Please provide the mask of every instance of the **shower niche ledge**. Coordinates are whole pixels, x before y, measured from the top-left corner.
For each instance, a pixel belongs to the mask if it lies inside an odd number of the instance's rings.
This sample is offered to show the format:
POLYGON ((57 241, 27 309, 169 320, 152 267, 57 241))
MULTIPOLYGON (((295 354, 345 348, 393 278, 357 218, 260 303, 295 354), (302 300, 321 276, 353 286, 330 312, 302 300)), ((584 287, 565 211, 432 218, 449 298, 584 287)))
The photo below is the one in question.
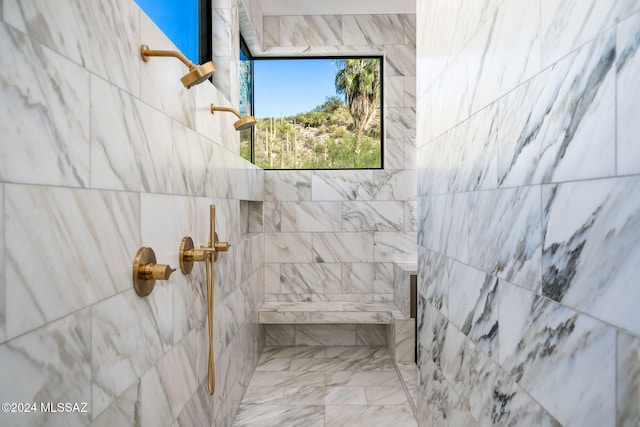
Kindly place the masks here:
POLYGON ((264 324, 355 324, 391 324, 394 319, 404 319, 403 315, 393 302, 364 303, 344 302, 263 302, 259 312, 259 323, 264 324))

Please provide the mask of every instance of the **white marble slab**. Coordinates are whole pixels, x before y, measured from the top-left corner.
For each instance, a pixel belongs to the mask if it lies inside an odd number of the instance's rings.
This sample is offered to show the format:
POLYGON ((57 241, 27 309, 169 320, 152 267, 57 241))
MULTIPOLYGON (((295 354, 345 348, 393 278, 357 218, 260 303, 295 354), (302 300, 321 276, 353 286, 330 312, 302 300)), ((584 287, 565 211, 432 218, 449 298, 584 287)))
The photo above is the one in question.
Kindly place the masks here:
POLYGON ((342 204, 338 202, 283 202, 278 204, 280 209, 280 231, 285 232, 320 232, 343 231, 343 213, 342 204))
POLYGON ((540 285, 541 247, 540 215, 540 187, 523 187, 515 189, 508 189, 471 193, 470 198, 469 224, 471 224, 469 236, 469 261, 471 265, 483 271, 494 274, 501 278, 536 291, 540 285))
POLYGON ((395 233, 391 232, 374 232, 374 260, 378 262, 390 262, 396 260, 404 261, 415 259, 417 255, 416 233, 412 232, 395 233))
POLYGON ((616 33, 617 37, 616 45, 617 59, 616 63, 617 79, 616 105, 617 133, 617 171, 620 175, 636 173, 640 173, 640 141, 638 137, 640 133, 640 123, 638 97, 633 95, 640 91, 636 77, 640 72, 640 54, 638 54, 638 47, 640 43, 640 15, 636 14, 618 24, 616 33))
POLYGON ((374 262, 374 233, 368 232, 355 232, 353 233, 315 233, 313 236, 313 259, 317 262, 374 262))
POLYGON ((499 356, 501 366, 535 399, 554 417, 564 425, 609 425, 615 423, 615 370, 616 362, 614 353, 616 334, 613 328, 554 302, 502 281, 499 288, 500 310, 499 320, 500 328, 500 341, 499 356))
POLYGON ((33 413, 14 413, 3 411, 0 415, 0 424, 16 426, 49 425, 82 426, 87 425, 96 409, 92 407, 90 386, 91 372, 90 362, 91 356, 91 330, 89 310, 81 310, 52 323, 0 345, 0 362, 4 368, 0 372, 0 396, 4 402, 34 402, 38 409, 33 413), (80 405, 86 402, 86 412, 62 413, 41 411, 41 403, 52 402, 76 402, 80 405))
POLYGON ((6 294, 7 338, 13 337, 80 309, 116 293, 131 287, 131 260, 139 246, 139 236, 136 225, 140 215, 138 198, 132 194, 123 192, 114 193, 101 191, 35 186, 5 185, 5 239, 22 243, 6 249, 6 294), (32 257, 39 259, 38 268, 33 269, 32 257), (34 233, 34 226, 43 232, 34 233), (42 233, 46 234, 47 238, 42 239, 42 233))
POLYGON ((636 286, 640 261, 639 241, 640 229, 640 209, 637 199, 629 196, 640 192, 640 177, 628 177, 562 184, 555 186, 543 186, 543 270, 542 291, 543 295, 610 323, 640 334, 640 318, 634 302, 640 297, 640 289, 636 286))
POLYGON ((280 271, 280 293, 340 293, 342 288, 341 279, 341 264, 337 263, 307 264, 302 264, 282 263, 280 271))
POLYGON ((312 262, 312 233, 265 233, 265 262, 312 262))
POLYGON ((387 44, 400 45, 405 43, 405 30, 401 19, 401 15, 381 15, 346 15, 342 16, 342 42, 346 45, 366 45, 387 44))
POLYGON ((404 202, 398 201, 370 201, 366 202, 344 202, 341 204, 342 208, 342 231, 404 231, 405 223, 405 207, 404 202))
POLYGON ((5 0, 3 6, 3 20, 31 37, 102 77, 135 95, 139 94, 140 86, 140 60, 139 45, 130 42, 139 38, 139 9, 134 2, 126 0, 108 0, 97 3, 62 0, 53 4, 44 0, 33 1, 15 0, 5 0))
MULTIPOLYGON (((5 342, 6 330, 6 302, 5 269, 4 265, 5 261, 4 251, 4 244, 0 244, 0 271, 3 271, 0 274, 0 343, 5 342)), ((4 242, 4 221, 4 185, 0 183, 0 218, 3 218, 0 221, 0 242, 4 242)))
POLYGON ((112 403, 109 407, 99 414, 93 414, 94 419, 89 425, 92 427, 110 427, 116 425, 126 427, 136 427, 136 406, 139 401, 139 382, 135 382, 112 403))
POLYGON ((610 1, 596 0, 579 1, 573 0, 541 0, 541 7, 542 18, 541 22, 543 66, 551 64, 592 39, 605 30, 615 25, 617 21, 623 19, 639 9, 636 0, 614 0, 610 1))
POLYGON ((311 195, 313 201, 338 201, 361 200, 372 200, 374 192, 372 171, 361 170, 357 171, 314 171, 311 178, 311 195))
POLYGON ((342 44, 342 16, 335 16, 306 15, 304 16, 280 16, 280 35, 279 46, 325 46, 338 45, 342 44))
POLYGON ((0 177, 2 181, 83 187, 89 185, 90 155, 88 140, 89 136, 89 99, 86 95, 89 91, 89 73, 78 65, 5 24, 0 21, 0 44, 3 53, 0 59, 0 66, 5 70, 0 80, 0 107, 5 113, 0 120, 0 131, 4 142, 0 146, 0 177))
POLYGON ((618 331, 617 342, 617 410, 616 426, 630 427, 640 422, 640 338, 618 331))
POLYGON ((311 201, 312 171, 266 171, 264 175, 264 201, 311 201))
POLYGON ((171 119, 101 79, 94 76, 91 80, 91 163, 91 181, 93 187, 120 190, 163 192, 171 192, 171 162, 172 156, 171 119))

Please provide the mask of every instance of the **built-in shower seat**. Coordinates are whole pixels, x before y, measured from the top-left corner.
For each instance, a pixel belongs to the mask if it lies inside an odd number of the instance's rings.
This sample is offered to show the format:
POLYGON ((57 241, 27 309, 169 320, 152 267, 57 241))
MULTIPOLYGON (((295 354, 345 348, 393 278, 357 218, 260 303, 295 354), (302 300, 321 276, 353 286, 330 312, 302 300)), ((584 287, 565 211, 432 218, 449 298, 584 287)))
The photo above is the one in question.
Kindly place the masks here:
POLYGON ((392 324, 394 319, 404 319, 403 315, 393 302, 360 303, 350 302, 264 302, 259 311, 259 322, 264 324, 392 324))

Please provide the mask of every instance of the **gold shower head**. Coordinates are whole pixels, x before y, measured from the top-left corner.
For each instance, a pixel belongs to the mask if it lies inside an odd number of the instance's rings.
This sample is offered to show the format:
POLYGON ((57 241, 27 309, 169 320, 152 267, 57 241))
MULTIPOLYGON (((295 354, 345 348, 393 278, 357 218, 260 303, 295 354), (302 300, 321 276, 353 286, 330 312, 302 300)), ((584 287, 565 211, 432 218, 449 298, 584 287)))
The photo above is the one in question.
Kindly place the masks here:
POLYGON ((256 123, 255 117, 251 116, 244 116, 240 115, 238 111, 232 108, 224 107, 218 107, 211 103, 211 112, 213 115, 215 111, 222 111, 231 112, 237 116, 240 119, 234 123, 235 129, 239 131, 247 129, 253 127, 256 123))
POLYGON ((211 61, 198 65, 195 64, 190 61, 181 53, 177 51, 157 50, 152 50, 146 45, 141 45, 141 56, 144 61, 147 62, 151 56, 168 57, 174 57, 178 59, 182 62, 189 68, 189 72, 182 77, 181 81, 186 88, 188 89, 195 85, 200 84, 211 76, 215 71, 215 67, 211 61))

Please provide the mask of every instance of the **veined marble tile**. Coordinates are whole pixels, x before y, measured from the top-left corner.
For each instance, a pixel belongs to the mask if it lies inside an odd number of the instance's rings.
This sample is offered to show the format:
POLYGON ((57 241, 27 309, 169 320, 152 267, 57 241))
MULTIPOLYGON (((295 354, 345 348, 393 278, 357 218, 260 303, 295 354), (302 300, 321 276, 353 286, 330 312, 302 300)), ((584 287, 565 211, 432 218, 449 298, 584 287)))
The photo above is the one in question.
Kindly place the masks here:
POLYGON ((139 382, 134 382, 126 391, 116 398, 116 399, 108 408, 98 415, 94 413, 94 420, 91 422, 90 427, 110 427, 116 425, 126 427, 134 427, 140 425, 140 417, 136 410, 136 406, 139 401, 139 382))
POLYGON ((470 238, 474 218, 473 213, 470 213, 471 196, 467 193, 456 193, 454 194, 432 196, 430 199, 431 206, 429 212, 432 216, 432 226, 428 233, 431 240, 430 247, 439 252, 445 254, 450 257, 465 262, 470 258, 470 238))
POLYGON ((342 231, 404 231, 404 202, 400 201, 369 201, 365 202, 342 202, 342 231))
MULTIPOLYGON (((16 30, 0 22, 0 43, 3 52, 0 64, 4 70, 0 83, 0 108, 6 112, 0 120, 0 132, 3 136, 3 142, 0 146, 0 180, 7 181, 80 187, 89 186, 89 113, 89 100, 87 96, 89 89, 89 73, 73 62, 43 46, 16 30)), ((5 15, 10 14, 6 3, 5 15)))
POLYGON ((309 264, 295 264, 281 263, 280 282, 280 293, 340 293, 342 288, 341 283, 341 264, 337 263, 309 264))
POLYGON ((635 198, 629 196, 640 191, 640 177, 628 177, 563 184, 543 187, 543 269, 542 292, 545 296, 635 333, 640 333, 640 313, 633 304, 640 296, 640 290, 636 285, 640 262, 639 240, 640 230, 640 206, 635 198))
POLYGON ((263 43, 264 47, 274 47, 279 46, 280 42, 280 16, 263 16, 263 43))
POLYGON ((315 249, 312 245, 312 234, 308 233, 265 233, 265 262, 311 262, 315 249))
POLYGON ((45 0, 32 1, 16 0, 5 0, 3 20, 38 41, 42 43, 131 93, 139 94, 139 85, 140 55, 138 42, 139 34, 139 9, 133 2, 125 0, 110 0, 97 3, 84 2, 80 3, 67 0, 59 1, 55 5, 45 0))
POLYGON ((410 140, 406 140, 404 151, 404 169, 417 169, 417 149, 416 138, 410 140))
MULTIPOLYGON (((195 125, 195 117, 196 98, 195 89, 186 89, 180 80, 189 70, 181 61, 172 58, 152 57, 146 62, 140 58, 139 47, 137 46, 139 61, 136 69, 140 75, 140 99, 192 129, 195 125)), ((154 50, 167 50, 180 51, 177 47, 172 43, 157 25, 142 11, 140 15, 140 43, 148 46, 154 50)), ((199 58, 187 58, 196 64, 199 58)), ((211 85, 207 80, 200 85, 211 85)), ((213 29, 218 28, 212 24, 213 29)))
POLYGON ((277 201, 281 202, 288 201, 308 201, 312 200, 311 194, 312 192, 312 175, 315 173, 311 171, 265 171, 264 178, 264 201, 277 201))
POLYGON ((416 137, 416 112, 414 107, 385 107, 385 125, 384 130, 386 138, 397 139, 410 139, 416 137))
MULTIPOLYGON (((384 325, 372 324, 374 325, 364 324, 357 324, 356 327, 356 342, 357 346, 364 345, 368 346, 377 345, 381 346, 386 344, 386 328, 384 325)), ((361 369, 365 370, 365 367, 361 365, 361 369)))
POLYGON ((8 339, 80 309, 116 293, 131 287, 130 267, 132 258, 139 246, 139 232, 136 227, 140 215, 138 198, 129 193, 6 184, 4 194, 5 240, 22 243, 5 248, 6 310, 6 330, 8 339), (42 239, 41 233, 34 233, 34 223, 41 230, 46 230, 48 238, 42 239), (38 268, 34 269, 31 261, 35 257, 39 259, 38 268))
POLYGON ((498 279, 485 273, 450 259, 448 263, 448 276, 449 317, 450 321, 497 362, 498 342, 498 279))
POLYGON ((342 16, 332 16, 306 15, 304 16, 280 16, 280 41, 279 46, 327 46, 343 44, 342 39, 342 16))
POLYGON ((320 405, 324 406, 333 405, 363 405, 367 403, 364 387, 308 387, 304 386, 302 387, 287 387, 284 394, 284 401, 289 405, 303 405, 307 406, 312 405, 320 405))
POLYGON ((615 421, 615 356, 614 351, 616 334, 613 328, 587 316, 578 313, 549 300, 512 285, 502 282, 499 289, 500 309, 500 342, 499 355, 501 365, 528 393, 548 410, 551 415, 564 425, 613 425, 615 421))
POLYGON ((477 111, 539 72, 541 68, 540 61, 540 13, 539 4, 535 2, 523 2, 519 0, 506 0, 499 7, 492 22, 488 22, 464 49, 462 55, 468 57, 470 69, 469 76, 473 91, 471 102, 472 111, 477 111), (480 57, 466 56, 468 54, 480 53, 480 57))
MULTIPOLYGON (((289 358, 291 359, 299 357, 310 358, 315 357, 313 358, 335 357, 332 355, 326 355, 328 348, 321 346, 294 346, 296 347, 288 346, 283 347, 273 346, 265 346, 259 361, 261 362, 267 361, 276 358, 289 358)), ((345 347, 345 351, 354 347, 345 347)))
POLYGON ((259 405, 280 405, 286 388, 284 387, 248 387, 241 403, 244 405, 254 404, 259 405))
POLYGON ((274 324, 269 324, 264 326, 265 342, 265 346, 295 346, 295 325, 291 324, 278 325, 274 324))
POLYGON ((423 31, 417 38, 420 45, 418 51, 421 56, 420 60, 423 65, 420 76, 424 75, 425 90, 444 69, 448 63, 447 58, 454 58, 486 22, 493 19, 497 9, 503 1, 499 0, 484 0, 471 3, 467 3, 462 0, 449 1, 429 2, 425 4, 417 4, 420 12, 416 14, 419 20, 418 30, 423 31))
POLYGON ((358 359, 366 359, 372 361, 391 360, 386 348, 378 345, 374 346, 334 346, 325 348, 325 354, 327 358, 358 359))
POLYGON ((367 402, 368 405, 404 405, 408 403, 404 390, 400 388, 388 387, 366 387, 365 390, 367 402))
POLYGON ((379 44, 400 45, 405 44, 405 30, 402 25, 401 15, 346 15, 342 17, 342 43, 346 45, 375 45, 379 44))
POLYGON ((91 178, 92 186, 100 188, 153 192, 171 192, 171 160, 172 156, 171 119, 101 79, 94 76, 91 80, 91 149, 91 178))
POLYGON ((281 219, 280 223, 282 232, 320 232, 343 231, 342 204, 339 202, 285 202, 279 203, 281 219))
POLYGON ((215 171, 212 171, 210 167, 213 162, 214 151, 212 147, 215 143, 176 121, 173 121, 172 132, 173 155, 172 170, 172 184, 173 192, 184 195, 203 196, 207 195, 207 189, 210 181, 215 179, 214 177, 215 171))
MULTIPOLYGON (((132 288, 128 291, 102 301, 94 306, 92 312, 92 392, 93 398, 92 409, 99 414, 142 375, 162 356, 165 343, 161 334, 156 328, 156 317, 150 302, 137 296, 132 288)), ((152 297, 159 291, 155 288, 152 297)), ((166 312, 161 315, 166 317, 166 312)))
POLYGON ((336 372, 326 372, 326 386, 332 386, 361 387, 401 387, 399 379, 395 371, 340 371, 336 372))
POLYGON ((187 402, 197 389, 198 385, 195 369, 191 362, 185 346, 186 337, 162 357, 156 365, 160 379, 161 385, 167 397, 170 408, 174 418, 177 418, 187 402))
MULTIPOLYGON (((404 76, 390 76, 384 79, 384 93, 385 97, 384 101, 385 107, 404 107, 404 76)), ((386 139, 385 144, 387 143, 389 139, 386 139)), ((387 159, 385 157, 385 164, 387 159)))
POLYGON ((162 427, 172 427, 175 419, 172 414, 170 400, 166 390, 163 386, 157 367, 154 366, 141 377, 140 394, 140 413, 141 425, 150 425, 162 427))
POLYGON ((368 232, 361 232, 359 233, 317 233, 313 235, 313 257, 316 262, 374 262, 374 233, 368 232))
POLYGON ((618 24, 617 29, 617 40, 616 44, 617 54, 616 68, 617 72, 616 112, 617 122, 617 171, 618 175, 640 173, 640 143, 638 139, 640 132, 640 117, 638 113, 640 109, 636 95, 640 90, 636 77, 640 72, 640 55, 637 48, 640 44, 640 14, 636 14, 618 24))
POLYGON ((396 169, 401 169, 405 168, 404 162, 405 158, 404 150, 405 144, 405 140, 400 139, 386 138, 384 144, 384 165, 385 169, 391 170, 396 169))
POLYGON ((281 203, 277 202, 264 202, 264 232, 281 232, 281 211, 280 207, 281 203))
POLYGON ((385 76, 416 76, 416 50, 414 46, 409 44, 403 44, 401 45, 394 45, 392 49, 386 49, 384 70, 385 76))
POLYGON ((542 20, 541 24, 542 38, 542 57, 544 67, 563 57, 573 50, 596 37, 600 33, 613 26, 619 21, 638 9, 637 1, 631 0, 615 0, 607 1, 597 0, 581 1, 541 0, 542 20))
POLYGON ((381 405, 353 406, 342 406, 336 405, 325 407, 325 416, 326 424, 337 427, 345 427, 357 425, 371 425, 384 426, 400 425, 408 427, 417 426, 417 423, 409 405, 401 406, 392 405, 388 406, 381 405))
POLYGON ((0 345, 0 362, 3 368, 0 374, 0 396, 4 402, 35 402, 37 406, 37 413, 24 414, 0 412, 0 422, 4 425, 23 426, 40 425, 71 426, 83 426, 88 424, 95 410, 91 404, 90 378, 91 338, 90 315, 89 310, 82 310, 0 345), (86 403, 86 413, 49 413, 40 411, 40 402, 69 402, 86 403))
POLYGON ((537 290, 540 282, 541 248, 540 213, 540 188, 536 186, 471 193, 470 204, 469 223, 471 224, 469 236, 469 259, 471 266, 532 290, 537 290))
POLYGON ((345 293, 387 293, 392 292, 392 272, 390 263, 342 263, 342 291, 345 293))
POLYGON ((374 190, 372 171, 362 170, 348 171, 314 171, 311 180, 311 195, 313 201, 336 201, 373 200, 374 190))
POLYGON ((377 200, 414 200, 417 194, 416 181, 416 170, 396 170, 392 171, 382 170, 373 170, 373 188, 374 186, 373 197, 377 200))
POLYGON ((445 256, 437 252, 427 250, 421 247, 418 252, 419 256, 418 287, 418 295, 422 295, 429 304, 443 313, 443 315, 448 316, 449 304, 449 284, 448 286, 449 275, 447 270, 448 262, 445 256))
POLYGON ((271 387, 309 386, 325 386, 325 372, 308 372, 286 371, 277 371, 273 372, 261 371, 256 371, 253 375, 250 382, 250 387, 262 387, 266 386, 271 387))
MULTIPOLYGON (((260 361, 257 367, 256 366, 256 371, 289 371, 294 359, 290 358, 274 358, 272 359, 265 359, 264 361, 260 361)), ((298 370, 297 368, 292 370, 298 370)))
POLYGON ((634 337, 628 334, 622 332, 618 332, 617 342, 617 414, 616 425, 623 427, 631 427, 640 423, 640 338, 634 337))
POLYGON ((210 403, 210 396, 205 386, 200 385, 193 396, 185 406, 176 422, 175 427, 184 427, 210 425, 213 423, 213 418, 211 414, 210 403))
POLYGON ((329 346, 343 346, 356 345, 356 324, 341 324, 333 325, 329 324, 323 325, 302 325, 296 325, 295 345, 312 346, 322 345, 329 346))
POLYGON ((233 421, 232 427, 248 427, 257 425, 270 426, 286 426, 325 427, 325 408, 322 406, 293 406, 259 405, 242 405, 239 409, 233 421))
POLYGON ((378 262, 388 262, 396 260, 407 260, 416 259, 417 253, 416 233, 412 232, 395 233, 393 232, 374 232, 374 260, 378 262))
MULTIPOLYGON (((5 254, 4 243, 0 244, 0 271, 3 273, 0 273, 0 343, 5 342, 6 332, 6 294, 5 277, 6 273, 5 264, 5 254)), ((4 242, 4 225, 5 221, 4 208, 4 185, 0 183, 0 242, 4 242)))
POLYGON ((396 321, 395 336, 395 360, 399 362, 410 362, 414 361, 415 353, 415 348, 414 341, 416 332, 415 330, 414 319, 411 318, 402 320, 398 319, 396 321))

